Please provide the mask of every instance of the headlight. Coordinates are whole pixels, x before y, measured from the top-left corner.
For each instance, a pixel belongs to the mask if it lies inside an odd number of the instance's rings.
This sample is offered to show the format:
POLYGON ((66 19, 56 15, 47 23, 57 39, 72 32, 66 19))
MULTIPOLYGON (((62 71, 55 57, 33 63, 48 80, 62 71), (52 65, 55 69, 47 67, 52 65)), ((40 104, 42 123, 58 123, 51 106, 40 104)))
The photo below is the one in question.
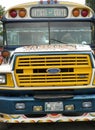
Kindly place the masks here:
POLYGON ((5 84, 6 82, 6 77, 3 73, 1 76, 0 74, 0 84, 5 84))
POLYGON ((0 75, 0 87, 7 88, 5 87, 11 88, 9 87, 14 87, 14 82, 13 78, 12 73, 3 73, 1 74, 0 75))

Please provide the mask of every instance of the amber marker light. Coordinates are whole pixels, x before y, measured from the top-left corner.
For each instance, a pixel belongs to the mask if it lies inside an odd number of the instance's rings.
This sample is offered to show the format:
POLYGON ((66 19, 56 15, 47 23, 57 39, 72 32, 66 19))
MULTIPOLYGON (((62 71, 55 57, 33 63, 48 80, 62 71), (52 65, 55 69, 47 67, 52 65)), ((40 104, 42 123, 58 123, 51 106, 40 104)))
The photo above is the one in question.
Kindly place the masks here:
POLYGON ((72 13, 74 17, 78 17, 80 14, 80 10, 78 9, 74 9, 72 12, 72 13))
POLYGON ((65 105, 65 110, 68 111, 73 111, 75 109, 73 104, 69 105, 65 105))
POLYGON ((43 4, 43 0, 40 0, 40 4, 43 4))
POLYGON ((2 15, 0 15, 0 21, 2 19, 2 15))
POLYGON ((19 16, 23 18, 24 17, 26 16, 26 12, 28 12, 24 9, 20 9, 19 12, 19 16))
POLYGON ((50 0, 47 0, 47 3, 50 4, 50 0))
POLYGON ((0 54, 0 65, 1 65, 3 61, 3 58, 0 54))
POLYGON ((2 51, 2 55, 4 58, 8 58, 10 56, 10 52, 6 50, 4 50, 2 51))

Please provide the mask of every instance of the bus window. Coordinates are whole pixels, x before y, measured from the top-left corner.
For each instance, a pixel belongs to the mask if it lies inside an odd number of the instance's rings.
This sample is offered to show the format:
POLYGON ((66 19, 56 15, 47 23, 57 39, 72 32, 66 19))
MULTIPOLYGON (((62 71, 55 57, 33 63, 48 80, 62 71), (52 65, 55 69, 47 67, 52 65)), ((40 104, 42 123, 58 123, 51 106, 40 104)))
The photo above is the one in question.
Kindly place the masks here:
POLYGON ((90 22, 48 22, 36 22, 34 23, 8 23, 6 24, 7 40, 8 45, 31 45, 48 44, 56 44, 60 43, 65 44, 84 44, 91 44, 92 34, 91 26, 92 26, 90 22))
POLYGON ((20 23, 22 24, 18 23, 10 23, 6 24, 7 36, 7 41, 8 45, 31 45, 36 44, 34 45, 38 44, 36 45, 41 44, 47 44, 48 42, 47 43, 48 39, 46 38, 50 37, 48 35, 48 23, 41 23, 35 22, 37 23, 20 23))
POLYGON ((92 34, 91 27, 92 29, 90 22, 59 22, 57 23, 56 21, 55 23, 51 23, 51 32, 50 30, 51 36, 50 34, 51 38, 49 38, 55 40, 55 43, 60 40, 62 43, 73 44, 71 43, 76 44, 82 44, 84 40, 86 44, 91 44, 92 35, 91 32, 92 34))

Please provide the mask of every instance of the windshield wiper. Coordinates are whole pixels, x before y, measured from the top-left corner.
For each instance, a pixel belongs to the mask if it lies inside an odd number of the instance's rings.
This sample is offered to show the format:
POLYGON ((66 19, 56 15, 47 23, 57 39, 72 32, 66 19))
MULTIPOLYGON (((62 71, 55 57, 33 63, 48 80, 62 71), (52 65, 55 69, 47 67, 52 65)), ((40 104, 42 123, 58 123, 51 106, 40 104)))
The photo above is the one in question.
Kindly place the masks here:
POLYGON ((64 43, 62 41, 55 39, 50 39, 51 42, 51 40, 56 41, 60 43, 64 43))

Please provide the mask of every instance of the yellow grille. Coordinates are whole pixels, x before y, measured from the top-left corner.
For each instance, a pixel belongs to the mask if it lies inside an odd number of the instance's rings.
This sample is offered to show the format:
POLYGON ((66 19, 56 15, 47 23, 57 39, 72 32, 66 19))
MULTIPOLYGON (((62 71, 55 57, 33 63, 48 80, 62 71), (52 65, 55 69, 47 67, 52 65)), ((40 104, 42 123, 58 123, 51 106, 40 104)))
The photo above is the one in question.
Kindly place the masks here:
POLYGON ((71 54, 67 55, 37 55, 17 56, 16 59, 15 68, 14 68, 16 80, 18 87, 50 87, 63 86, 63 88, 67 86, 77 86, 82 85, 80 86, 87 85, 91 82, 90 81, 92 72, 91 65, 90 56, 86 54, 71 54), (53 74, 49 72, 48 73, 48 69, 59 69, 60 71, 60 72, 53 74))

